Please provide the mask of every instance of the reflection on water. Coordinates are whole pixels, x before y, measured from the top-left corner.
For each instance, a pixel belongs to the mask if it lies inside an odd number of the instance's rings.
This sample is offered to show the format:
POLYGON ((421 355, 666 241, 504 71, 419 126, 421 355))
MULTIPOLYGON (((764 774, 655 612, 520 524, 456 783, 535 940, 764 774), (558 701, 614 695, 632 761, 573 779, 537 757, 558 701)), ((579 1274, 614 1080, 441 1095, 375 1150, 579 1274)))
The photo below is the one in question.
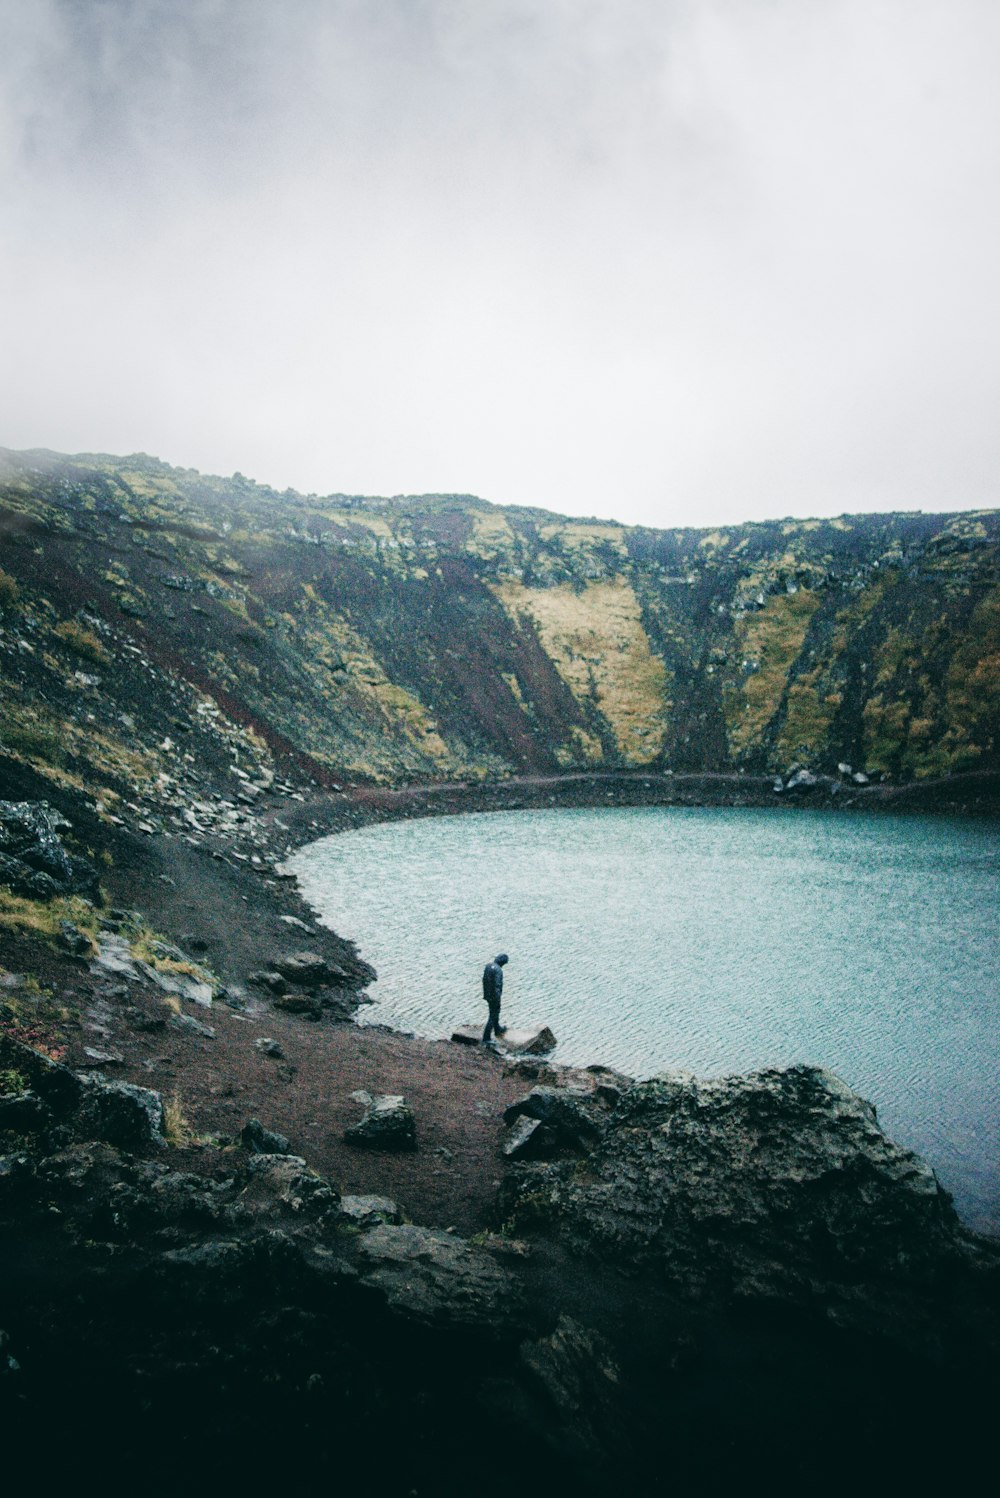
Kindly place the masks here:
POLYGON ((485 961, 506 950, 505 1016, 511 1024, 547 1022, 559 1037, 558 1061, 601 1061, 638 1076, 680 1066, 705 1076, 802 1060, 827 1065, 876 1105, 887 1133, 930 1159, 968 1222, 1000 1231, 1000 1124, 996 1097, 1000 1057, 1000 925, 997 898, 1000 846, 997 824, 936 818, 874 818, 810 811, 640 808, 510 812, 395 823, 324 839, 297 853, 290 863, 310 901, 332 927, 354 938, 380 975, 368 1019, 442 1036, 459 1023, 485 1021, 479 978, 485 961))

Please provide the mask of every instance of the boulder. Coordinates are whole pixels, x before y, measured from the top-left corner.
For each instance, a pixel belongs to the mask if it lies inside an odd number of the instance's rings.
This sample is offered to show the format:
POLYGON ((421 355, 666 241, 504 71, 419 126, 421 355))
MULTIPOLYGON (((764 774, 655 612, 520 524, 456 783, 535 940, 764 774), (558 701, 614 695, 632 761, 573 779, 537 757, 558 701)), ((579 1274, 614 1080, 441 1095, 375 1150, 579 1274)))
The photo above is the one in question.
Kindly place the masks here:
POLYGON ((164 1029, 166 1025, 166 1017, 159 1015, 148 1015, 142 1010, 134 1006, 127 1006, 123 1012, 123 1016, 128 1027, 136 1033, 150 1033, 159 1031, 164 1029))
POLYGON ((214 1028, 205 1024, 186 1014, 172 1014, 169 1020, 170 1027, 183 1032, 213 1039, 217 1036, 214 1028))
POLYGON ((542 1153, 534 1139, 540 1130, 544 1133, 544 1127, 539 1120, 523 1115, 516 1118, 508 1130, 501 1147, 504 1156, 512 1159, 529 1158, 537 1153, 542 1153))
POLYGON ((331 1182, 309 1169, 302 1157, 288 1154, 256 1154, 251 1157, 248 1170, 253 1180, 253 1194, 257 1210, 281 1217, 286 1208, 302 1220, 325 1220, 339 1223, 341 1219, 339 1192, 331 1182))
POLYGON ((321 954, 305 951, 300 951, 273 959, 273 967, 278 974, 292 984, 303 987, 322 985, 333 978, 346 976, 340 968, 334 969, 321 954))
POLYGON ((277 1172, 283 1179, 289 1171, 297 1173, 308 1169, 306 1161, 303 1157, 287 1153, 274 1153, 262 1152, 251 1156, 247 1166, 248 1173, 252 1175, 264 1175, 273 1177, 277 1172))
MULTIPOLYGON (((552 1031, 546 1025, 530 1029, 520 1029, 508 1028, 502 1036, 498 1037, 496 1043, 503 1051, 526 1055, 543 1055, 555 1048, 557 1041, 552 1031)), ((484 1021, 482 1026, 469 1025, 456 1028, 449 1037, 453 1043, 471 1045, 481 1043, 484 1021)))
POLYGON ((211 1006, 214 995, 214 990, 212 985, 185 973, 156 967, 140 960, 135 965, 138 970, 164 992, 206 1008, 211 1006))
POLYGON ((288 982, 283 976, 275 971, 267 970, 252 971, 248 976, 248 982, 264 987, 274 994, 284 994, 288 988, 288 982))
MULTIPOLYGON (((556 1147, 564 1147, 582 1151, 592 1147, 601 1136, 603 1129, 603 1117, 595 1103, 593 1092, 580 1089, 570 1089, 541 1085, 534 1088, 525 1096, 507 1107, 504 1112, 504 1122, 511 1125, 524 1116, 545 1125, 546 1140, 556 1147)), ((543 1141, 535 1139, 536 1152, 543 1141)))
POLYGON ((501 1186, 499 1212, 514 1225, 553 1231, 573 1250, 664 1275, 678 1292, 699 1299, 825 1302, 846 1315, 871 1312, 873 1298, 895 1301, 962 1258, 962 1233, 950 1199, 927 1164, 883 1135, 872 1107, 827 1070, 802 1065, 707 1081, 679 1072, 634 1084, 626 1093, 580 1174, 571 1162, 513 1165, 501 1186))
POLYGON ((288 1155, 290 1151, 290 1144, 287 1138, 279 1133, 266 1129, 259 1119, 251 1118, 241 1131, 240 1140, 244 1148, 254 1154, 288 1155))
POLYGON ((58 895, 80 894, 95 901, 100 899, 97 871, 87 860, 70 856, 59 835, 70 829, 70 824, 44 802, 15 802, 0 800, 0 881, 6 884, 16 893, 30 898, 46 900, 58 895))
POLYGON ((158 1092, 123 1082, 111 1082, 92 1073, 81 1078, 84 1084, 81 1104, 77 1117, 77 1130, 90 1138, 99 1139, 125 1150, 135 1150, 164 1144, 162 1098, 158 1092))
POLYGON ((118 1066, 124 1064, 124 1057, 120 1052, 99 1048, 86 1046, 84 1050, 85 1061, 80 1065, 97 1067, 118 1066))
POLYGON ((94 950, 92 940, 72 922, 64 919, 60 924, 60 932, 57 940, 60 948, 70 956, 78 958, 88 958, 94 950))
POLYGON ((277 996, 274 1001, 274 1008, 283 1012, 299 1015, 314 1021, 321 1018, 323 1011, 323 1005, 320 999, 314 994, 299 992, 293 992, 277 996))
POLYGON ((348 1195, 342 1197, 340 1203, 342 1214, 347 1223, 362 1228, 367 1228, 382 1224, 398 1224, 402 1216, 396 1203, 388 1197, 373 1195, 348 1195))
POLYGON ((414 1152, 417 1148, 415 1120, 412 1110, 403 1097, 396 1095, 384 1095, 371 1099, 361 1120, 344 1131, 343 1137, 346 1142, 354 1146, 394 1152, 414 1152))

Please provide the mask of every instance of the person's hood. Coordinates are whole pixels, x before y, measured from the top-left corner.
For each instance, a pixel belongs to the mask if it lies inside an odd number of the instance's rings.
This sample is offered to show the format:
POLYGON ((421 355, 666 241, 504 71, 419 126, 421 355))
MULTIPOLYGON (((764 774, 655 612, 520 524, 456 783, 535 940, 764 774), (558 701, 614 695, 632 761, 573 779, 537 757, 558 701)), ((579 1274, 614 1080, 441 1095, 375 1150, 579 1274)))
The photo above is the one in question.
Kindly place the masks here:
POLYGON ((497 965, 502 966, 508 963, 509 959, 507 953, 500 953, 494 959, 494 963, 497 965))

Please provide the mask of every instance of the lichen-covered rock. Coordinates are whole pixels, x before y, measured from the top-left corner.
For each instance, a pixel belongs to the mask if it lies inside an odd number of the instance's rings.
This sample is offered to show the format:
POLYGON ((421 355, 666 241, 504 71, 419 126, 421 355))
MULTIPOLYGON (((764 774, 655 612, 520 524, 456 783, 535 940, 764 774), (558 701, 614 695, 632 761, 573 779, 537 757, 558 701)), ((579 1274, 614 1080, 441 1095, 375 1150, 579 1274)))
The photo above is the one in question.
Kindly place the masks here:
POLYGON ((160 968, 142 961, 136 961, 136 968, 158 987, 167 993, 206 1008, 211 1006, 215 992, 212 984, 204 981, 184 972, 160 968))
POLYGON ((949 1198, 926 1163, 882 1134, 873 1109, 830 1072, 807 1065, 706 1081, 679 1072, 636 1084, 625 1093, 602 1141, 588 1154, 582 1173, 569 1162, 514 1166, 502 1188, 500 1212, 524 1226, 550 1227, 574 1249, 625 1265, 661 1269, 680 1293, 724 1298, 851 1299, 881 1284, 899 1286, 932 1280, 944 1261, 962 1254, 962 1233, 949 1198))
POLYGON ((361 1120, 344 1131, 344 1141, 357 1147, 400 1152, 414 1152, 417 1148, 415 1118, 412 1110, 403 1097, 396 1095, 384 1095, 371 1099, 361 1120))
POLYGON ((240 1203, 258 1222, 268 1219, 287 1220, 289 1212, 299 1221, 326 1224, 339 1223, 341 1216, 339 1191, 331 1181, 310 1169, 302 1157, 288 1154, 254 1154, 247 1165, 248 1180, 240 1194, 240 1203))

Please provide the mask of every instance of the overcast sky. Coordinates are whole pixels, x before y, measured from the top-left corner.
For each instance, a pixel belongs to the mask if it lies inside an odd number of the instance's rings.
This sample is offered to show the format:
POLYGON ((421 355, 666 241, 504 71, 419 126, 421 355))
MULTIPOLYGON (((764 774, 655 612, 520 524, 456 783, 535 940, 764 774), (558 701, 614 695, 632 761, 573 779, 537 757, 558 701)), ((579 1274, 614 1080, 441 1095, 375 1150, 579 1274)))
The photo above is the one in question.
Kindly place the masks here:
POLYGON ((658 526, 871 509, 955 509, 1000 504, 1000 4, 995 0, 0 0, 0 445, 155 454, 173 463, 316 492, 458 492, 658 526))

